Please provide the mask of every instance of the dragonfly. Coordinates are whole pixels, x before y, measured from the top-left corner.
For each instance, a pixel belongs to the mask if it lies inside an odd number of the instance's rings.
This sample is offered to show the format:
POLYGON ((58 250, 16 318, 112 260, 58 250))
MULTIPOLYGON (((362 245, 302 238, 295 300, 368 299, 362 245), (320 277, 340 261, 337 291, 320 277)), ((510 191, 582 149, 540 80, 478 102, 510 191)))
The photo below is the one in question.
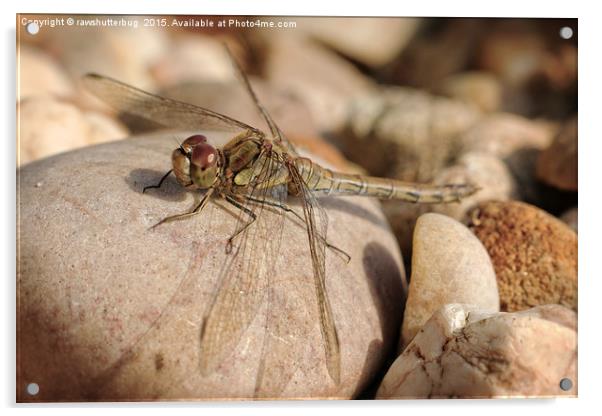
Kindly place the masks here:
POLYGON ((142 191, 160 187, 169 175, 173 174, 179 184, 189 191, 204 191, 204 195, 192 210, 163 218, 152 229, 169 222, 186 219, 200 214, 212 198, 219 198, 238 210, 236 229, 226 242, 226 251, 231 257, 228 274, 217 289, 203 320, 200 341, 200 370, 205 375, 212 374, 240 343, 243 334, 257 313, 263 299, 262 292, 269 289, 269 274, 279 256, 284 216, 293 217, 305 230, 311 263, 312 283, 327 373, 337 386, 341 379, 341 348, 333 313, 326 288, 326 250, 331 250, 349 260, 348 254, 327 241, 328 216, 318 199, 322 196, 361 196, 415 203, 446 203, 459 201, 477 191, 478 187, 471 184, 428 185, 334 171, 300 155, 258 99, 247 77, 235 59, 231 56, 234 67, 246 91, 269 129, 269 133, 230 117, 205 108, 152 94, 108 77, 91 73, 83 77, 86 88, 118 111, 147 119, 164 126, 190 131, 220 131, 232 134, 231 139, 221 148, 214 147, 205 135, 198 133, 187 137, 171 154, 171 168, 156 185, 146 186, 142 191), (287 201, 297 199, 301 208, 294 209, 287 201))

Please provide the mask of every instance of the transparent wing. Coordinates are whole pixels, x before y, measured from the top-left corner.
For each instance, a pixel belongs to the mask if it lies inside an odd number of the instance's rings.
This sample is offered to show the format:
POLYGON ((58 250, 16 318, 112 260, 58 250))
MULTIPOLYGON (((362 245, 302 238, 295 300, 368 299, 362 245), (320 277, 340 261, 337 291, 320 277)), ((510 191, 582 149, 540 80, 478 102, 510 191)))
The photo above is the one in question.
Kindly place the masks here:
POLYGON ((327 235, 328 219, 327 215, 311 191, 307 186, 301 175, 293 163, 289 163, 289 170, 291 178, 299 192, 302 204, 312 263, 315 291, 318 305, 318 309, 327 367, 330 376, 337 385, 340 381, 340 350, 338 337, 331 307, 327 294, 325 279, 325 262, 327 243, 327 235))
POLYGON ((192 130, 201 129, 234 132, 248 130, 259 132, 258 130, 246 124, 232 118, 204 108, 151 94, 116 80, 96 74, 88 74, 83 77, 83 82, 87 89, 118 111, 141 117, 165 126, 192 130))
MULTIPOLYGON (((282 212, 271 209, 265 204, 254 202, 241 203, 245 209, 253 213, 256 219, 247 227, 250 216, 241 209, 236 230, 245 230, 233 240, 231 256, 220 277, 221 285, 216 291, 216 295, 205 316, 201 339, 200 360, 201 372, 205 375, 211 374, 233 351, 238 344, 243 333, 255 318, 259 308, 264 300, 269 288, 268 277, 273 270, 281 244, 284 216, 282 212)), ((285 168, 271 151, 265 151, 253 165, 254 172, 252 176, 258 182, 249 187, 247 195, 257 201, 271 200, 284 204, 287 196, 286 183, 270 187, 260 186, 261 182, 272 177, 278 170, 285 168)))
POLYGON ((272 118, 267 110, 263 106, 257 97, 246 75, 226 45, 225 48, 230 57, 236 72, 243 84, 258 111, 262 116, 266 122, 272 135, 273 139, 284 146, 292 156, 299 156, 295 148, 280 129, 272 118))

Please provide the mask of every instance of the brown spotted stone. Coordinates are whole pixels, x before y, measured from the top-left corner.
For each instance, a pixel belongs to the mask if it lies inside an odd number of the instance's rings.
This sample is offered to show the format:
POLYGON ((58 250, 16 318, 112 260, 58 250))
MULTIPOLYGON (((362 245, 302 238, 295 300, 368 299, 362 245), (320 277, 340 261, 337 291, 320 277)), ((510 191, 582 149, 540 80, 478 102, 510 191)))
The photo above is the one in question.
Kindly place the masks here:
POLYGON ((469 226, 485 246, 492 260, 497 277, 502 311, 517 311, 544 304, 557 303, 577 310, 577 235, 569 226, 538 208, 518 201, 504 202, 491 201, 482 203, 469 214, 470 222, 469 226))

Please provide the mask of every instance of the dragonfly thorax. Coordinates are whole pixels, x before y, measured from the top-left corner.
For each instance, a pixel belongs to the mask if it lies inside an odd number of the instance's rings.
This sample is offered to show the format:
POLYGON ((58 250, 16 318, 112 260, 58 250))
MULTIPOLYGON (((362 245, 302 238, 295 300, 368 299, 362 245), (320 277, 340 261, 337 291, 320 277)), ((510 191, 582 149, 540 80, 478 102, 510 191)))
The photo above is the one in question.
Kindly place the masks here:
POLYGON ((208 188, 214 183, 218 173, 218 164, 219 156, 217 150, 207 142, 206 136, 200 135, 195 135, 189 137, 176 149, 172 153, 172 163, 174 173, 179 183, 184 186, 202 189, 208 188))

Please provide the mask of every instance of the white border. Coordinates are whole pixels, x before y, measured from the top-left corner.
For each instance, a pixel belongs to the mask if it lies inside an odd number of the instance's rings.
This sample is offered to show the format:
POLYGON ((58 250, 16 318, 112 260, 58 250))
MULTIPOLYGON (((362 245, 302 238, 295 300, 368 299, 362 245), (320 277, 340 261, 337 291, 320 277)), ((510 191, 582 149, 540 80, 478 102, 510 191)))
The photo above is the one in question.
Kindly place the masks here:
MULTIPOLYGON (((579 130, 580 144, 579 175, 580 179, 579 270, 579 400, 545 400, 378 402, 317 402, 185 404, 166 405, 188 414, 218 410, 226 414, 250 413, 255 414, 305 414, 309 412, 323 414, 341 410, 348 414, 364 414, 368 409, 388 414, 420 412, 421 415, 455 411, 465 414, 492 415, 526 411, 549 414, 574 414, 598 403, 600 379, 599 350, 601 345, 599 312, 596 307, 602 294, 600 283, 602 278, 597 241, 602 231, 599 214, 602 148, 600 90, 601 67, 598 40, 602 39, 600 18, 594 8, 595 2, 557 1, 534 2, 507 0, 499 2, 469 1, 415 1, 396 4, 383 0, 371 0, 355 4, 311 0, 295 5, 281 0, 249 1, 200 1, 170 0, 165 2, 104 0, 94 4, 64 0, 31 0, 16 2, 2 2, 3 38, 1 43, 5 65, 1 66, 4 97, 1 101, 5 135, 2 172, 4 199, 1 218, 3 245, 0 254, 5 265, 2 291, 3 319, 1 350, 3 375, 0 379, 0 396, 2 405, 14 408, 15 270, 15 98, 15 46, 14 39, 15 13, 20 12, 59 13, 64 12, 156 14, 237 14, 382 16, 386 15, 403 16, 546 17, 579 17, 579 130)), ((168 409, 149 404, 93 405, 69 405, 19 406, 28 413, 40 410, 51 414, 78 413, 83 409, 104 415, 110 409, 129 407, 128 411, 162 414, 168 409)))

